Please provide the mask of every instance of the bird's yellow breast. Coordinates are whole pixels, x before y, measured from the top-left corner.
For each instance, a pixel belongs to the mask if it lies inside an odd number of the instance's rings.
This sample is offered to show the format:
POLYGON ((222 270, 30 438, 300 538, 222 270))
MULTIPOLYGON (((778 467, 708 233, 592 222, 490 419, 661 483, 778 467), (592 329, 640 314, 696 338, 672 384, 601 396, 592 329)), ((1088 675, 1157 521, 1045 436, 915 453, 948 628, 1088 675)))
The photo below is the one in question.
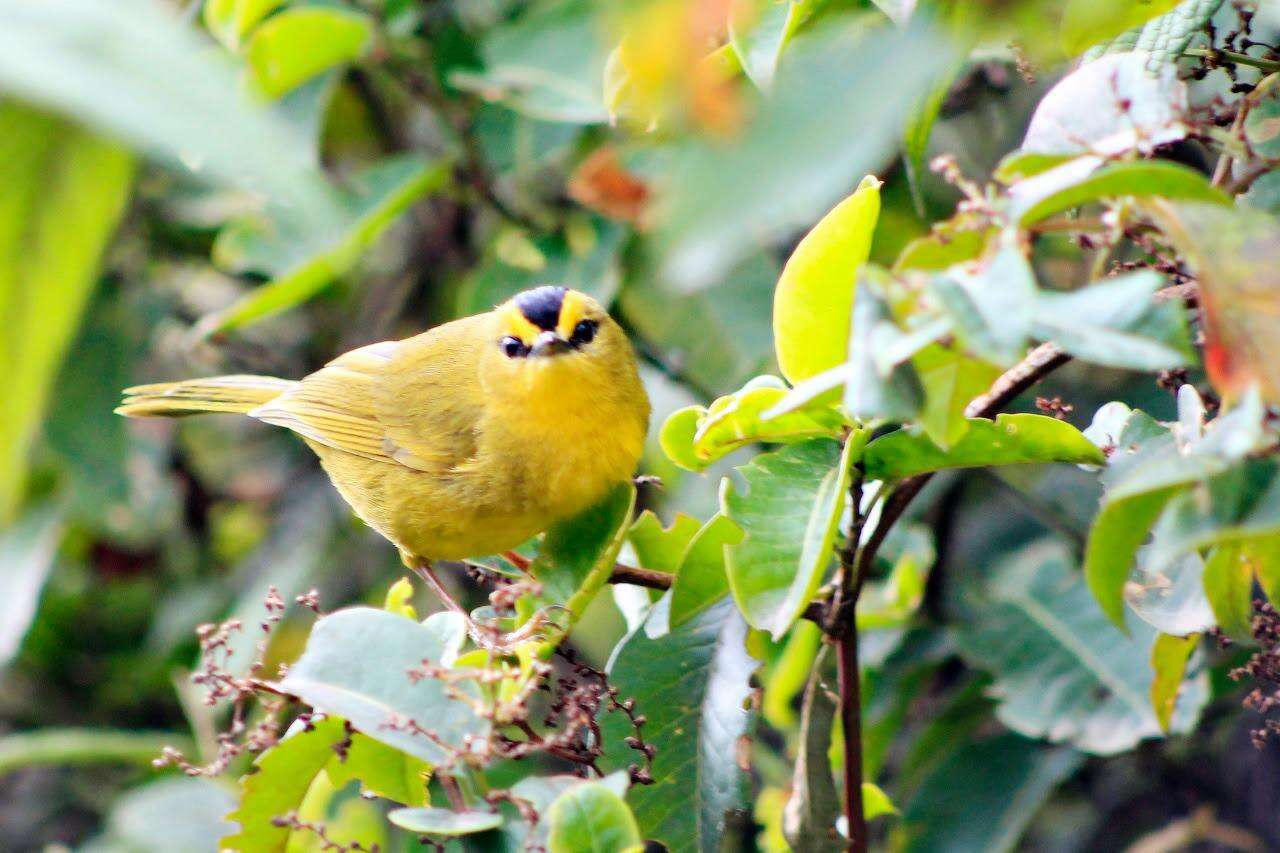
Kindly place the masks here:
POLYGON ((494 553, 515 547, 557 521, 589 507, 613 486, 633 476, 642 451, 650 408, 625 338, 593 353, 591 359, 576 353, 514 366, 492 359, 489 337, 480 322, 457 328, 442 327, 396 356, 379 378, 378 393, 401 413, 396 433, 405 447, 396 450, 416 462, 417 467, 377 461, 310 441, 334 483, 359 516, 410 555, 436 559, 458 559, 494 553))

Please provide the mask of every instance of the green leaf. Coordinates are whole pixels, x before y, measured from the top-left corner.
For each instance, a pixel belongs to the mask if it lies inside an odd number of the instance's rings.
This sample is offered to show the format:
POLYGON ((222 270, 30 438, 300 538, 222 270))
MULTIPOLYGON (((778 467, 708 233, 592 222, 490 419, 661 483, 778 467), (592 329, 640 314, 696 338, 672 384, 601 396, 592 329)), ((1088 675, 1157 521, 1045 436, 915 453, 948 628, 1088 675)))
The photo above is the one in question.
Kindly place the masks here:
POLYGON ((743 537, 742 530, 727 516, 717 513, 693 536, 682 556, 672 589, 668 626, 673 630, 685 624, 729 593, 725 549, 739 543, 743 537))
POLYGON ((548 847, 549 853, 626 853, 643 847, 635 818, 623 799, 606 785, 599 782, 588 782, 573 787, 559 796, 551 805, 545 818, 549 823, 548 847))
POLYGON ((1003 184, 1009 186, 1044 173, 1074 159, 1074 155, 1069 153, 1052 154, 1033 151, 1016 150, 1003 157, 993 172, 993 178, 1003 184))
POLYGON ((886 792, 873 783, 863 782, 862 787, 864 814, 867 820, 886 815, 896 815, 900 813, 886 792))
POLYGON ((1179 636, 1202 632, 1215 625, 1212 607, 1206 595, 1203 578, 1204 562, 1198 553, 1185 554, 1175 560, 1159 562, 1152 558, 1154 548, 1144 548, 1138 550, 1136 563, 1124 587, 1124 598, 1130 609, 1141 619, 1162 633, 1179 636))
POLYGON ((1024 355, 1033 322, 1037 291, 1034 274, 1014 235, 1008 233, 1002 240, 1003 245, 989 261, 975 272, 964 266, 954 268, 932 281, 932 290, 952 319, 952 327, 964 347, 972 354, 996 364, 1010 366, 1024 355))
POLYGON ((1177 0, 1084 0, 1068 0, 1063 15, 1061 36, 1063 47, 1068 55, 1078 55, 1090 47, 1146 23, 1150 19, 1167 12, 1178 4, 1177 0))
POLYGON ((1090 530, 1086 548, 1084 574, 1089 588, 1098 604, 1115 625, 1125 630, 1123 594, 1135 555, 1165 505, 1177 491, 1176 486, 1143 492, 1123 498, 1105 501, 1090 530))
POLYGON ((236 806, 229 788, 212 779, 171 776, 145 784, 126 792, 115 801, 106 822, 106 830, 99 844, 107 850, 126 850, 130 853, 165 853, 176 850, 191 851, 212 851, 216 840, 232 828, 224 816, 236 806))
POLYGON ((954 350, 935 345, 925 348, 913 358, 912 363, 924 388, 925 402, 918 420, 919 426, 932 441, 940 447, 947 448, 953 446, 970 428, 970 420, 965 417, 965 411, 970 401, 987 390, 1000 372, 998 367, 954 350))
POLYGON ((524 115, 548 121, 593 124, 608 121, 603 89, 606 49, 602 46, 594 5, 586 0, 564 1, 536 5, 514 19, 488 30, 478 46, 483 71, 464 70, 458 65, 449 76, 449 84, 500 103, 524 115))
POLYGON ((205 336, 241 328, 301 304, 353 268, 362 255, 402 213, 420 198, 443 187, 451 172, 448 161, 429 161, 414 155, 397 155, 372 166, 354 181, 355 189, 344 197, 344 222, 334 230, 301 238, 286 221, 274 220, 222 232, 214 254, 224 266, 265 270, 275 274, 275 279, 257 288, 224 309, 203 317, 196 327, 197 333, 205 336))
POLYGON ((972 260, 983 256, 991 239, 1000 233, 998 229, 984 228, 959 217, 934 224, 929 233, 914 239, 904 247, 895 261, 892 269, 894 273, 912 270, 941 271, 963 262, 972 260))
POLYGON ((1158 565, 1164 565, 1184 554, 1229 542, 1272 537, 1280 533, 1280 464, 1269 458, 1245 461, 1182 492, 1170 500, 1153 531, 1153 550, 1158 565))
POLYGON ((54 560, 64 529, 64 514, 58 506, 46 502, 28 508, 8 527, 0 526, 0 574, 5 586, 5 596, 0 605, 0 667, 6 666, 18 652, 36 614, 41 593, 54 564, 54 560))
POLYGON ((918 215, 925 216, 924 199, 921 183, 924 170, 924 160, 933 128, 949 92, 954 84, 966 67, 966 63, 956 63, 946 72, 941 75, 933 87, 917 106, 908 121, 904 135, 904 161, 913 202, 918 215))
MULTIPOLYGON (((985 588, 989 605, 957 635, 961 653, 971 664, 988 670, 996 677, 990 693, 998 698, 997 716, 1006 726, 1028 737, 1046 737, 1097 754, 1108 755, 1132 748, 1142 739, 1158 735, 1162 731, 1147 696, 1153 675, 1147 653, 1156 631, 1144 623, 1134 624, 1131 639, 1116 632, 1096 608, 1065 547, 1055 541, 1043 541, 1023 548, 997 566, 985 588)), ((1172 729, 1180 732, 1190 730, 1208 697, 1206 680, 1190 682, 1172 729)))
POLYGON ((497 828, 503 824, 504 818, 499 812, 469 811, 453 811, 443 808, 422 807, 395 809, 388 813, 387 819, 395 825, 412 833, 450 837, 474 834, 497 828))
POLYGON ((658 516, 652 510, 644 510, 630 527, 628 539, 636 553, 640 565, 645 568, 675 574, 680 568, 682 558, 691 541, 702 527, 697 518, 678 512, 670 527, 664 528, 658 516))
MULTIPOLYGON (((887 32, 856 16, 837 16, 797 37, 779 69, 770 95, 761 99, 749 125, 731 139, 694 139, 678 147, 663 184, 669 189, 655 224, 655 237, 664 258, 663 276, 685 292, 710 285, 763 239, 773 239, 810 224, 861 176, 882 165, 898 143, 903 125, 912 108, 954 60, 950 45, 922 27, 887 32)), ((792 366, 808 374, 844 361, 845 327, 838 341, 796 341, 812 353, 799 352, 793 366, 779 347, 783 374, 796 381, 792 366)), ((846 295, 853 269, 822 271, 823 277, 833 277, 846 295)), ((817 319, 827 324, 848 323, 849 312, 817 319)), ((835 296, 822 296, 822 305, 835 296)))
POLYGON ((1196 35, 1204 30, 1206 22, 1210 20, 1222 4, 1222 0, 1185 0, 1170 12, 1149 21, 1142 27, 1122 34, 1107 44, 1093 49, 1086 56, 1087 60, 1112 53, 1136 52, 1144 58, 1146 68, 1154 70, 1175 64, 1196 35))
POLYGON ((895 333, 899 331, 877 283, 885 280, 880 271, 869 268, 864 271, 861 281, 861 294, 853 308, 852 331, 849 342, 844 401, 846 411, 853 417, 868 421, 881 419, 898 422, 910 420, 920 412, 923 394, 919 379, 911 365, 904 361, 915 353, 903 353, 903 362, 884 365, 877 360, 877 355, 883 348, 877 345, 877 334, 885 330, 895 333))
POLYGON ((1242 547, 1249 562, 1253 569, 1261 587, 1269 600, 1274 604, 1280 601, 1280 537, 1265 537, 1242 543, 1242 547))
POLYGON ((580 617, 586 606, 607 581, 616 563, 617 556, 626 538, 636 497, 635 487, 629 482, 616 486, 598 503, 572 518, 557 524, 547 531, 529 571, 542 584, 544 599, 567 608, 573 621, 580 617))
POLYGON ((729 19, 729 41, 744 71, 754 84, 764 92, 770 89, 783 51, 792 36, 808 14, 813 4, 810 0, 756 0, 756 2, 738 3, 733 6, 729 19))
POLYGON ((371 45, 374 27, 367 15, 335 7, 297 6, 276 14, 256 29, 247 45, 246 56, 258 87, 269 97, 276 98, 294 89, 306 81, 331 69, 363 57, 371 45))
POLYGON ((355 731, 351 736, 351 744, 345 748, 345 758, 341 755, 333 756, 326 768, 329 779, 337 789, 354 780, 360 780, 362 792, 411 806, 421 806, 427 803, 427 784, 432 766, 420 759, 388 746, 361 733, 355 731))
POLYGON ((785 387, 753 387, 750 382, 744 389, 714 402, 705 417, 700 420, 694 439, 693 452, 706 465, 741 447, 760 442, 771 443, 792 443, 819 437, 837 437, 846 425, 844 417, 831 406, 820 402, 799 409, 779 414, 772 414, 789 393, 785 387))
POLYGON ((966 744, 931 773, 907 804, 903 816, 904 836, 910 840, 905 849, 911 853, 1002 853, 1015 849, 1023 832, 1056 787, 1073 775, 1083 762, 1082 754, 1067 748, 1049 748, 1016 735, 1008 734, 966 744))
POLYGON ((231 51, 238 51, 243 40, 258 23, 274 10, 283 4, 284 0, 205 0, 202 11, 202 19, 209 32, 231 51))
MULTIPOLYGON (((757 665, 745 650, 746 627, 731 603, 723 600, 681 627, 652 640, 643 629, 632 632, 615 650, 609 674, 621 697, 634 698, 637 712, 647 717, 644 738, 658 747, 653 762, 654 785, 635 786, 627 794, 643 837, 659 840, 672 852, 717 851, 725 830, 725 812, 741 807, 745 800, 744 776, 735 759, 738 739, 747 733, 750 717, 746 703, 751 690, 749 680, 757 665)), ((614 712, 601 719, 606 749, 605 768, 625 768, 637 755, 622 744, 622 738, 633 733, 623 716, 614 712)))
POLYGON ((948 450, 941 449, 921 433, 908 429, 899 430, 872 441, 867 447, 863 459, 867 477, 874 479, 900 479, 936 470, 1040 462, 1059 462, 1100 465, 1107 459, 1075 426, 1048 416, 1027 414, 1002 414, 994 421, 979 418, 969 419, 969 430, 948 450))
POLYGON ((449 759, 439 741, 459 750, 466 736, 482 737, 491 724, 476 715, 464 697, 480 695, 477 686, 467 681, 451 684, 427 677, 414 683, 406 673, 426 660, 438 665, 449 666, 466 636, 462 620, 454 613, 435 613, 422 624, 385 611, 356 606, 335 612, 317 620, 303 654, 279 683, 282 689, 321 711, 343 717, 368 737, 437 765, 449 759), (436 733, 433 739, 407 729, 404 723, 409 720, 436 733), (374 658, 379 666, 367 665, 374 658), (454 699, 455 691, 464 695, 454 699))
MULTIPOLYGON (((13 520, 24 490, 32 445, 53 389, 53 384, 97 281, 100 259, 128 202, 135 163, 125 150, 66 122, 10 101, 0 101, 0 221, 0 364, 8 365, 6 401, 0 420, 0 529, 13 520)), ((0 45, 7 37, 4 4, 0 1, 0 45)), ((4 87, 4 58, 0 56, 0 88, 4 87)))
POLYGON ((880 209, 880 181, 871 174, 862 179, 854 193, 833 208, 804 237, 789 258, 776 287, 773 312, 774 344, 782 374, 794 384, 843 363, 847 357, 858 270, 867 260, 880 209))
POLYGON ((798 621, 790 633, 780 656, 773 662, 765 682, 762 706, 763 715, 770 725, 782 732, 796 724, 796 715, 792 707, 793 699, 804 689, 822 645, 823 634, 821 628, 809 620, 798 621))
POLYGON ((1244 639, 1249 638, 1252 618, 1252 589, 1254 570, 1243 542, 1229 542, 1215 547, 1206 559, 1203 575, 1204 590, 1212 609, 1218 625, 1224 632, 1235 638, 1244 639))
MULTIPOLYGON (((106 5, 94 0, 70 0, 33 7, 27 0, 0 0, 0 87, 18 97, 61 111, 203 180, 238 187, 267 202, 273 210, 284 211, 306 231, 326 231, 341 219, 337 196, 313 158, 311 144, 287 118, 264 107, 242 89, 234 64, 209 48, 208 40, 179 16, 149 0, 121 0, 106 5)), ((76 197, 109 207, 114 193, 84 192, 76 197)))
POLYGON ((1182 637, 1161 633, 1156 636, 1151 653, 1151 665, 1155 674, 1150 691, 1151 703, 1162 731, 1168 732, 1171 726, 1178 694, 1184 679, 1189 658, 1199 642, 1199 633, 1182 637))
POLYGON ((166 745, 185 751, 193 749, 189 736, 175 732, 161 732, 87 727, 71 728, 45 726, 38 729, 16 732, 0 737, 0 778, 16 771, 33 767, 73 767, 97 764, 117 764, 148 768, 166 745))
POLYGON ((1164 284, 1162 278, 1153 272, 1145 271, 1108 279, 1085 288, 1067 293, 1043 292, 1038 296, 1033 334, 1043 340, 1050 340, 1074 356, 1103 365, 1146 371, 1156 371, 1186 365, 1191 359, 1185 311, 1180 300, 1154 300, 1152 295, 1164 284))
POLYGON ((819 652, 813 664, 804 693, 799 734, 800 744, 793 773, 792 790, 784 811, 783 830, 787 840, 793 849, 823 853, 845 850, 845 844, 836 833, 836 822, 841 813, 841 801, 834 782, 831 765, 828 759, 836 710, 829 688, 822 683, 827 650, 824 646, 819 652))
POLYGON ((660 444, 667 457, 679 467, 692 471, 701 471, 710 463, 705 462, 694 453, 693 445, 699 422, 706 416, 707 411, 705 407, 694 405, 676 410, 667 417, 660 430, 659 437, 660 444))
MULTIPOLYGON (((1033 192, 1029 181, 1018 185, 1020 192, 1015 192, 1011 214, 1024 227, 1058 213, 1104 199, 1153 196, 1170 199, 1208 202, 1228 206, 1232 201, 1226 194, 1211 185, 1204 175, 1183 165, 1166 161, 1135 161, 1109 164, 1087 176, 1063 186, 1054 186, 1048 193, 1033 192)), ((1048 180, 1054 173, 1046 173, 1035 180, 1048 180)))
POLYGON ((271 820, 299 809, 316 776, 336 757, 334 747, 346 739, 345 725, 341 719, 331 717, 319 721, 309 728, 301 728, 263 753, 254 761, 253 771, 242 777, 238 808, 227 815, 227 819, 240 823, 239 832, 219 840, 219 848, 249 853, 285 852, 291 833, 289 826, 275 826, 271 820))
POLYGON ((732 594, 748 623, 781 639, 807 606, 821 582, 824 571, 833 559, 832 550, 846 497, 851 468, 866 434, 855 432, 863 438, 848 440, 843 451, 837 441, 819 439, 758 456, 749 464, 738 469, 747 486, 744 494, 730 483, 721 492, 722 511, 744 531, 743 541, 726 549, 729 584, 732 594))

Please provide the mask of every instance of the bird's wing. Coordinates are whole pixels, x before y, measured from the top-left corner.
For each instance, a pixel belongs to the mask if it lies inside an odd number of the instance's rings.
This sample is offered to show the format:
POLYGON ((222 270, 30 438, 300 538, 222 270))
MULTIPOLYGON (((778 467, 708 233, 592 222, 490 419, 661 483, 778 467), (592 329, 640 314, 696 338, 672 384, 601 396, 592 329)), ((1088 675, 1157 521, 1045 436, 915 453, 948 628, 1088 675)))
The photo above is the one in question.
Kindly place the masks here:
POLYGON ((291 429, 319 444, 376 461, 393 463, 424 471, 448 469, 470 457, 474 451, 473 421, 460 431, 451 398, 458 396, 440 374, 449 372, 431 362, 442 352, 448 357, 448 347, 429 345, 446 326, 404 341, 382 342, 350 351, 302 380, 295 388, 249 413, 254 418, 291 429))

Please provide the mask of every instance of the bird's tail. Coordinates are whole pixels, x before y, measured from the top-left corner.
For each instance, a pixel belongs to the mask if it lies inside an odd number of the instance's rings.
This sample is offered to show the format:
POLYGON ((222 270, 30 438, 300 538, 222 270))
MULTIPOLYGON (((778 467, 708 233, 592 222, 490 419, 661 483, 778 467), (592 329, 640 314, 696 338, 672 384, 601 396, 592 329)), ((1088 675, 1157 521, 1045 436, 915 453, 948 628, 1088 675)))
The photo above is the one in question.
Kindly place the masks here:
POLYGON ((131 387, 124 390, 124 401, 114 412, 131 417, 177 417, 206 412, 223 413, 245 413, 275 398, 297 385, 298 382, 271 377, 247 375, 231 375, 131 387))

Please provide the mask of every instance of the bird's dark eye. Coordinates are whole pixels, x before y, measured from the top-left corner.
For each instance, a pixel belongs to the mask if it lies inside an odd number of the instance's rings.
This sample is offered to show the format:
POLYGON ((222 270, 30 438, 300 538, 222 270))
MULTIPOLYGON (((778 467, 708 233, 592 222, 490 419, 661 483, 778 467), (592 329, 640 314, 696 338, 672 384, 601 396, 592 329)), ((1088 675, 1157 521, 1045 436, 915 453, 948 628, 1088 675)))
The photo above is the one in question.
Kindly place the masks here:
POLYGON ((575 327, 571 336, 570 343, 575 346, 579 346, 590 342, 594 337, 598 328, 598 323, 593 320, 581 320, 575 327))
POLYGON ((500 342, 500 346, 505 354, 508 358, 518 358, 527 356, 531 349, 519 339, 512 336, 504 336, 500 342))

